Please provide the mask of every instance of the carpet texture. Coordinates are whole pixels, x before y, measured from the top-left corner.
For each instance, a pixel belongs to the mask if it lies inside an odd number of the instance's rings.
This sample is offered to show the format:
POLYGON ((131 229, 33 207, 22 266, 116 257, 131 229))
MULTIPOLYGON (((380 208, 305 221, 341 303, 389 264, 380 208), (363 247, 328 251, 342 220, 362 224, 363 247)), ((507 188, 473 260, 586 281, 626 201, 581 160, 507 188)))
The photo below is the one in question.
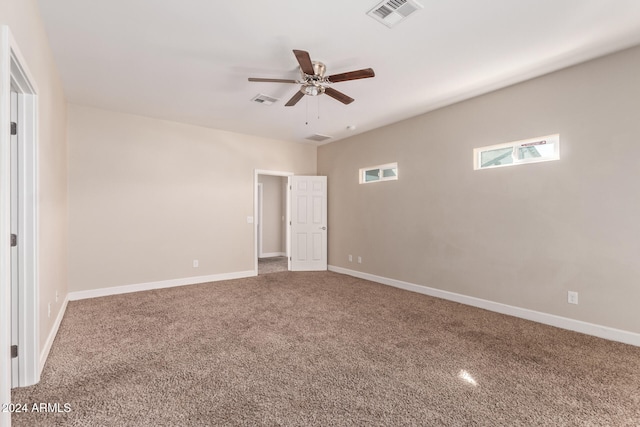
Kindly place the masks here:
POLYGON ((283 256, 277 256, 279 257, 258 258, 258 274, 268 274, 276 272, 288 271, 288 266, 287 257, 283 256))
POLYGON ((70 302, 39 385, 13 390, 13 403, 69 403, 71 412, 31 412, 12 415, 14 426, 494 426, 640 426, 640 348, 575 333, 330 272, 283 272, 250 278, 70 302))

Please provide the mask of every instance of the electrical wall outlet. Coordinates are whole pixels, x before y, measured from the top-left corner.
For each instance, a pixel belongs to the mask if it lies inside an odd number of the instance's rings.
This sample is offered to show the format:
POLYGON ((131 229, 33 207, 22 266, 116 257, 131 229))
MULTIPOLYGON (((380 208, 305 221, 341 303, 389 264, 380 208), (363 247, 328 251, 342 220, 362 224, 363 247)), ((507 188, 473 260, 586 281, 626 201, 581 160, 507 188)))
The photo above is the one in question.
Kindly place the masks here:
POLYGON ((199 266, 199 261, 197 260, 193 260, 193 266, 194 268, 198 268, 199 266))
POLYGON ((578 292, 572 291, 568 291, 568 303, 573 304, 578 304, 578 292))
POLYGON ((348 256, 349 263, 350 262, 354 261, 353 260, 353 257, 350 253, 348 256))
POLYGON ((357 261, 360 265, 362 262, 362 257, 360 256, 357 257, 357 261))
POLYGON ((55 298, 56 304, 59 300, 59 292, 57 289, 55 292, 55 298))

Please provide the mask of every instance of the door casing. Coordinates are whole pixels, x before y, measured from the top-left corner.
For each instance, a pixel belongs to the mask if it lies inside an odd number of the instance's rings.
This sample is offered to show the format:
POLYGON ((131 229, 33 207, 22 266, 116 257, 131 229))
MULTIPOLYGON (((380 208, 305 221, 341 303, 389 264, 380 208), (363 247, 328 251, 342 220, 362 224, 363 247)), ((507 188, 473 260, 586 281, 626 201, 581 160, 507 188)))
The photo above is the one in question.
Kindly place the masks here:
MULTIPOLYGON (((22 242, 17 238, 17 246, 11 246, 11 346, 15 345, 19 347, 19 338, 20 312, 19 308, 20 300, 20 259, 19 259, 22 242)), ((20 226, 19 219, 20 215, 19 204, 20 201, 19 196, 20 190, 19 185, 20 175, 19 170, 18 139, 20 135, 17 132, 16 136, 12 134, 10 138, 11 142, 10 154, 11 160, 10 196, 11 200, 10 205, 10 230, 12 235, 20 236, 20 226)), ((12 123, 17 123, 17 127, 20 127, 20 121, 18 116, 19 106, 17 88, 12 86, 11 93, 10 119, 12 123)), ((11 358, 11 381, 12 387, 20 385, 20 357, 11 358)))
MULTIPOLYGON (((11 151, 10 147, 11 99, 11 89, 18 93, 18 134, 19 138, 17 158, 19 162, 18 215, 19 264, 18 275, 20 284, 18 308, 11 305, 11 247, 7 244, 0 245, 0 325, 0 375, 0 402, 10 402, 11 374, 11 362, 8 348, 11 344, 11 324, 12 312, 17 310, 18 321, 18 352, 19 386, 33 385, 39 381, 44 360, 40 360, 38 300, 38 261, 37 257, 38 225, 38 92, 35 82, 7 26, 0 26, 0 242, 8 242, 11 234, 11 196, 10 179, 11 151)), ((5 415, 0 413, 0 424, 6 421, 5 415)))
POLYGON ((263 225, 263 202, 264 204, 263 196, 264 198, 263 184, 258 182, 258 213, 255 218, 257 229, 258 227, 257 240, 258 254, 258 258, 263 258, 263 232, 264 234, 263 225))
MULTIPOLYGON (((295 174, 292 172, 256 169, 254 172, 254 217, 253 215, 254 235, 253 243, 254 251, 254 269, 256 276, 258 273, 258 220, 260 215, 259 208, 258 195, 259 190, 258 181, 259 175, 265 175, 285 177, 289 178, 295 174)), ((290 249, 290 228, 288 224, 290 223, 290 186, 287 184, 286 191, 285 225, 286 233, 285 237, 286 241, 286 255, 288 263, 288 269, 291 270, 290 249)))

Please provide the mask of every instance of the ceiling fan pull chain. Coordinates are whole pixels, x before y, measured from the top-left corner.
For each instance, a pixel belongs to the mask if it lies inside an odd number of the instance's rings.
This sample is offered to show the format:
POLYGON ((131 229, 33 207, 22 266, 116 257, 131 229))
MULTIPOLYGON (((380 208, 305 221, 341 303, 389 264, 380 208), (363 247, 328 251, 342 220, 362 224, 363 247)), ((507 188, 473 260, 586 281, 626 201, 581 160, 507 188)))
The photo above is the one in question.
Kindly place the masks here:
POLYGON ((306 115, 305 120, 306 118, 305 124, 308 125, 308 117, 309 113, 308 98, 306 100, 306 115))

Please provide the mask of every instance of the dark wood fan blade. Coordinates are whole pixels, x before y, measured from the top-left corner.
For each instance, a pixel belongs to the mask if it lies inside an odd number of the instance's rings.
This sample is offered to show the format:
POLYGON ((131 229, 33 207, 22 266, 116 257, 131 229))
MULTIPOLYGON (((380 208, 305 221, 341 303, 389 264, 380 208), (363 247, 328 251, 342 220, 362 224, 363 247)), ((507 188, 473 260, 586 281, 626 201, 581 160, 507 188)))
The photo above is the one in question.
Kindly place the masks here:
POLYGON ((354 101, 354 99, 346 95, 345 94, 334 89, 326 86, 325 90, 325 94, 345 104, 349 104, 354 101))
POLYGON ((370 78, 376 76, 372 68, 368 68, 344 73, 335 74, 327 77, 327 81, 328 80, 333 83, 345 81, 361 79, 366 78, 370 78))
POLYGON ((307 51, 299 50, 292 50, 303 72, 308 75, 313 75, 315 74, 310 56, 307 51))
POLYGON ((284 105, 287 106, 293 106, 305 96, 301 91, 297 91, 295 95, 284 105))
POLYGON ((280 79, 260 78, 248 78, 248 81, 253 82, 266 82, 287 83, 297 83, 297 81, 292 79, 280 79))

